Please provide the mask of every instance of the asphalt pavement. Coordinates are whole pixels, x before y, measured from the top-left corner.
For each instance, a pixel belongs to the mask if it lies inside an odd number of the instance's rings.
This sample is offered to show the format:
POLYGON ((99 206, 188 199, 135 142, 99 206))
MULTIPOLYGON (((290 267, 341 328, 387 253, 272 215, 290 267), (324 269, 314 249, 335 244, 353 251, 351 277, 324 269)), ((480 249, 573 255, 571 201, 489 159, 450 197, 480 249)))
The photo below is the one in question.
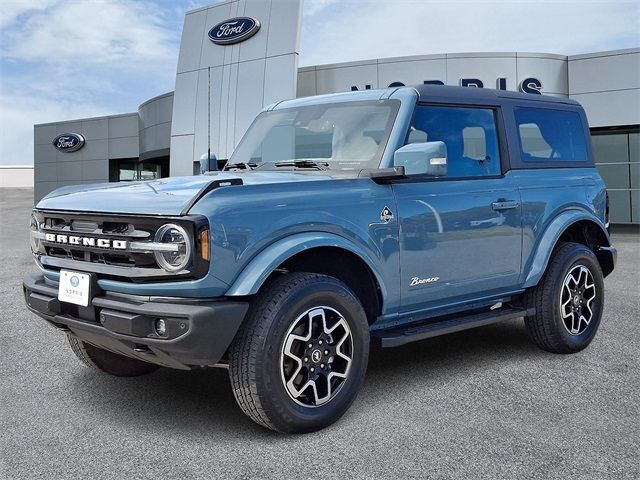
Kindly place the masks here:
POLYGON ((64 336, 25 309, 21 287, 22 276, 36 268, 30 254, 27 228, 32 199, 32 190, 0 189, 0 460, 0 478, 91 478, 110 479, 139 478, 277 478, 325 480, 331 478, 483 478, 634 479, 639 477, 640 427, 640 235, 616 234, 613 239, 620 252, 617 270, 606 280, 605 314, 598 334, 589 348, 575 355, 561 356, 540 351, 528 339, 521 319, 415 343, 399 349, 373 349, 363 391, 347 414, 333 426, 313 434, 289 436, 272 433, 252 423, 236 406, 225 369, 187 372, 162 369, 152 375, 131 379, 114 378, 85 368, 73 355, 64 336))

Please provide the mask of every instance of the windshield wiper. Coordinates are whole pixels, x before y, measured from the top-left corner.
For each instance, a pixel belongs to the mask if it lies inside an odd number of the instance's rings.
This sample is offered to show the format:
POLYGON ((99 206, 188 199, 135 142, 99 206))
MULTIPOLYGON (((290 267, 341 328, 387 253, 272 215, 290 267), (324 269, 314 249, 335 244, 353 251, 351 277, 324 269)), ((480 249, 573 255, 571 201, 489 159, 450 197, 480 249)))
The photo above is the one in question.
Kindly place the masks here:
POLYGON ((291 161, 274 162, 276 167, 286 167, 309 168, 315 168, 319 170, 328 170, 329 164, 325 162, 317 162, 310 160, 295 160, 291 161))
POLYGON ((232 169, 238 169, 253 170, 256 166, 257 168, 257 164, 252 162, 247 163, 245 162, 237 162, 239 163, 227 164, 223 169, 224 171, 232 169))

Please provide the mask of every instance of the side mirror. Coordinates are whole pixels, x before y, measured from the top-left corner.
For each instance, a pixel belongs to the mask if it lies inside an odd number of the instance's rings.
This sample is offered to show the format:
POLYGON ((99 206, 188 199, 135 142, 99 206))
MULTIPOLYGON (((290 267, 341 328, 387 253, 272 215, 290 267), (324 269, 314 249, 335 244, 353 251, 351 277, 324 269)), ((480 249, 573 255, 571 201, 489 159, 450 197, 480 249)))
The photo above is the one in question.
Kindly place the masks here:
POLYGON ((200 174, 203 174, 209 171, 217 171, 217 158, 215 154, 211 153, 209 157, 206 153, 201 156, 199 161, 200 167, 200 174))
POLYGON ((447 174, 447 151, 446 144, 441 141, 433 141, 435 142, 413 143, 404 146, 394 152, 394 167, 404 166, 406 175, 422 174, 432 176, 443 176, 447 174))

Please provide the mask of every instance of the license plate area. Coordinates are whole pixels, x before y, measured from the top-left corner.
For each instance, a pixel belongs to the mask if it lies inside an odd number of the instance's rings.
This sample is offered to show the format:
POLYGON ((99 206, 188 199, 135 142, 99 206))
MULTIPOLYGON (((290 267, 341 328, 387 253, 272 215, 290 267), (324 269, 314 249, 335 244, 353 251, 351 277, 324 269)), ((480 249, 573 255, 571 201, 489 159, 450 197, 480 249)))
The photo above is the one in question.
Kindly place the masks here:
POLYGON ((73 304, 84 307, 87 307, 93 296, 93 286, 94 280, 91 274, 77 272, 66 270, 61 270, 60 274, 58 296, 59 301, 73 304))

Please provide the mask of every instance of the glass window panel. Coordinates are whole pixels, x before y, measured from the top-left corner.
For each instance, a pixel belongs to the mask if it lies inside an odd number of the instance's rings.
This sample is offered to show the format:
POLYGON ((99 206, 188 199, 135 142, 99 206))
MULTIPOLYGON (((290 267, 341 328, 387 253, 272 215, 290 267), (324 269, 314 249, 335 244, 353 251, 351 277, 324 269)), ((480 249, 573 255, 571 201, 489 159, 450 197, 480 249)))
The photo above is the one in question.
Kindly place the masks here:
POLYGON ((118 169, 119 167, 119 173, 118 177, 119 181, 130 181, 137 180, 137 171, 136 164, 131 162, 119 162, 118 169))
POLYGON ((408 142, 425 141, 433 142, 440 141, 444 142, 447 148, 447 177, 493 176, 501 174, 499 145, 497 135, 494 110, 486 108, 418 106, 408 142))
POLYGON ((331 169, 350 170, 378 166, 400 104, 396 99, 378 101, 346 102, 337 104, 300 106, 295 108, 261 113, 256 119, 232 155, 230 163, 251 161, 257 163, 271 163, 296 160, 314 160, 329 164, 331 169))
POLYGON ((587 161, 587 152, 585 138, 585 130, 580 115, 573 111, 540 108, 518 107, 514 112, 520 137, 521 157, 524 162, 540 162, 587 161))
POLYGON ((629 162, 629 155, 627 143, 628 141, 628 136, 626 133, 618 134, 596 134, 598 133, 592 135, 592 144, 594 157, 596 163, 614 163, 629 162))
POLYGON ((632 189, 640 189, 640 163, 631 163, 630 166, 630 184, 632 189))
POLYGON ((138 180, 154 180, 160 178, 161 166, 157 164, 144 163, 140 165, 138 180))
POLYGON ((640 133, 631 133, 627 135, 629 139, 630 161, 633 162, 640 162, 640 133))
POLYGON ((632 221, 635 223, 640 223, 640 191, 636 190, 631 191, 632 216, 632 221))
POLYGON ((611 220, 612 223, 629 223, 631 220, 630 197, 630 193, 627 189, 626 191, 609 191, 610 204, 611 220))
POLYGON ((598 165, 597 168, 606 185, 607 189, 630 189, 629 176, 629 164, 616 164, 598 165))

